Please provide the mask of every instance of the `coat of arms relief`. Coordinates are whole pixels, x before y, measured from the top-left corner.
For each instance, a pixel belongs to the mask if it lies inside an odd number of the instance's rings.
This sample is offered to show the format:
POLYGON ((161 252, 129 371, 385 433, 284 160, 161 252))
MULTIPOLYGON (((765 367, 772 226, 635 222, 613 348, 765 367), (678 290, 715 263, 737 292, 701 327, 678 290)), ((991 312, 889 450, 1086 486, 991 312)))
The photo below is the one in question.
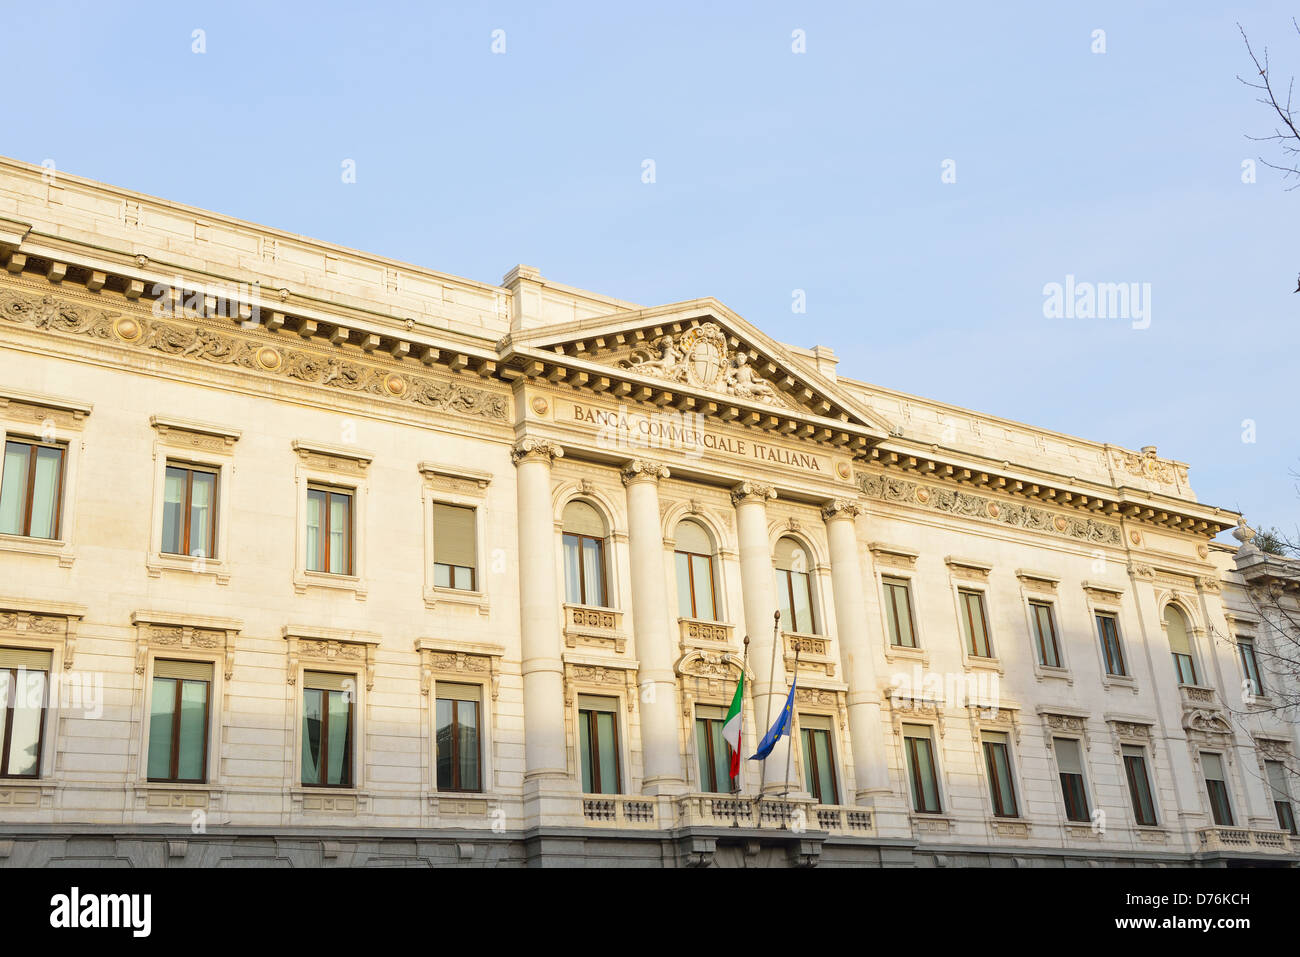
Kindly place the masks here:
POLYGON ((725 394, 765 404, 786 405, 770 382, 760 376, 749 363, 749 356, 742 351, 729 349, 726 335, 716 323, 707 322, 677 337, 664 335, 633 351, 631 355, 619 363, 620 367, 696 388, 725 394))

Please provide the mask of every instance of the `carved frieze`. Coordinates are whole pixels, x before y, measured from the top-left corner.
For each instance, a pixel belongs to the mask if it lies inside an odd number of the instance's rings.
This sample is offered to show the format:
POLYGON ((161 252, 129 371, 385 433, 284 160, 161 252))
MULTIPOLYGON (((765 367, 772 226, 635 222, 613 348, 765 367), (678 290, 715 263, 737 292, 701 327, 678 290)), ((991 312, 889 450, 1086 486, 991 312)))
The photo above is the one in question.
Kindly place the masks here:
POLYGON ((1121 545, 1120 527, 1091 518, 1079 518, 1015 501, 1001 501, 957 489, 927 485, 891 476, 867 472, 859 474, 859 486, 867 497, 883 501, 918 506, 946 513, 1105 545, 1121 545))
POLYGON ((441 379, 398 371, 210 329, 68 302, 50 295, 39 296, 11 289, 0 290, 0 319, 37 330, 83 336, 99 341, 153 351, 163 355, 229 367, 337 390, 393 400, 437 411, 504 423, 509 419, 507 396, 451 379, 441 379))

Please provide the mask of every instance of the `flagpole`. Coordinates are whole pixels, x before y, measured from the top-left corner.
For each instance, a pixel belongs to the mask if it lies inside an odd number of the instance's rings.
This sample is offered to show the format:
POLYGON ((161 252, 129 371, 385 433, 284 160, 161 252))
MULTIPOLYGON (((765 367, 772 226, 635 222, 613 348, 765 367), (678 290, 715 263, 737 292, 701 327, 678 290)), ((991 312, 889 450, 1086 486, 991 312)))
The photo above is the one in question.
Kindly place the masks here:
MULTIPOLYGON (((789 789, 790 767, 792 759, 793 743, 793 715, 791 715, 788 738, 787 760, 782 798, 788 797, 789 789)), ((792 681, 797 682, 798 664, 801 651, 801 640, 795 639, 796 653, 794 667, 794 673, 792 681)), ((793 708, 793 701, 790 706, 793 708)))
MULTIPOLYGON (((771 713, 771 708, 774 701, 774 679, 776 659, 780 643, 780 612, 778 608, 774 614, 773 656, 770 663, 769 678, 769 706, 765 726, 770 728, 772 720, 771 713)), ((761 800, 765 786, 766 776, 766 762, 764 758, 762 765, 760 783, 759 800, 761 800)))
MULTIPOLYGON (((739 794, 743 789, 741 783, 745 763, 743 756, 744 697, 742 692, 740 718, 742 731, 741 733, 742 751, 738 765, 740 772, 733 780, 732 794, 739 794)), ((741 681, 743 686, 747 672, 747 664, 750 641, 750 637, 747 633, 743 642, 743 652, 741 681)), ((733 825, 737 823, 733 819, 733 825)))

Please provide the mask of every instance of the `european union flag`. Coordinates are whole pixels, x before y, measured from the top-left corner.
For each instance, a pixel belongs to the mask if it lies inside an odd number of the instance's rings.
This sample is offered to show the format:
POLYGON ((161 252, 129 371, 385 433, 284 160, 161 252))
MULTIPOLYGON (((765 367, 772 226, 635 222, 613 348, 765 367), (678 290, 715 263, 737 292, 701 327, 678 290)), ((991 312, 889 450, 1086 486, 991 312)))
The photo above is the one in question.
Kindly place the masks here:
POLYGON ((792 725, 792 713, 795 690, 797 680, 792 682, 787 699, 778 718, 760 742, 756 752, 749 760, 764 760, 770 753, 781 736, 790 734, 792 725))

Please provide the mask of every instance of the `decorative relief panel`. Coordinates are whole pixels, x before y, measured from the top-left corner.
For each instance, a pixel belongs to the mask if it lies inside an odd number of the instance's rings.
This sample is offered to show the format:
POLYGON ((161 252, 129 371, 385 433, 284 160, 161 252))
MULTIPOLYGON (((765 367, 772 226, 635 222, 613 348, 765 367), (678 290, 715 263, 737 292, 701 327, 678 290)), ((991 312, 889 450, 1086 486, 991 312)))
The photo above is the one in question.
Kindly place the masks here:
POLYGON ((865 496, 878 500, 919 506, 942 512, 1066 537, 1097 544, 1120 545, 1123 539, 1119 527, 1090 518, 1082 519, 1015 501, 1002 501, 960 490, 939 486, 933 486, 875 473, 859 473, 859 484, 865 496))
POLYGON ((263 342, 198 326, 190 326, 69 302, 50 295, 41 296, 7 289, 0 291, 0 319, 37 330, 84 336, 104 342, 155 351, 160 354, 247 370, 322 387, 398 401, 437 411, 504 423, 509 420, 507 396, 471 386, 454 379, 445 380, 372 366, 348 359, 263 342))
POLYGON ((484 679, 488 682, 492 699, 496 700, 499 694, 501 677, 500 661, 504 654, 504 648, 497 645, 458 642, 445 639, 418 639, 415 644, 421 667, 421 694, 428 697, 437 678, 442 677, 449 680, 484 679))
POLYGON ((749 363, 747 352, 730 348, 727 335, 716 323, 706 322, 677 337, 665 335, 633 350, 629 357, 620 361, 618 366, 641 374, 683 384, 692 388, 720 393, 751 401, 784 407, 792 407, 770 382, 760 376, 749 363))
POLYGON ((42 639, 37 643, 47 646, 61 641, 63 645, 62 661, 64 670, 70 670, 73 664, 78 626, 86 611, 83 606, 70 604, 0 599, 0 637, 9 635, 20 641, 25 638, 42 639))
POLYGON ((364 671, 365 686, 368 691, 374 686, 375 652, 380 640, 379 636, 372 633, 290 625, 281 630, 288 647, 288 683, 295 686, 300 665, 343 665, 349 670, 364 671))
POLYGON ((608 650, 618 654, 625 654, 627 642, 626 634, 622 630, 623 612, 613 609, 565 604, 565 646, 572 648, 582 645, 608 650))
POLYGON ((40 431, 51 423, 58 431, 78 431, 83 428, 85 419, 93 408, 89 403, 76 403, 9 390, 0 391, 0 413, 6 419, 18 422, 28 422, 40 431))
POLYGON ((150 650, 168 652, 203 652, 218 655, 223 664, 223 675, 228 681, 232 676, 237 637, 242 629, 242 622, 229 619, 161 612, 137 611, 131 617, 137 636, 135 670, 137 675, 146 675, 150 650))

